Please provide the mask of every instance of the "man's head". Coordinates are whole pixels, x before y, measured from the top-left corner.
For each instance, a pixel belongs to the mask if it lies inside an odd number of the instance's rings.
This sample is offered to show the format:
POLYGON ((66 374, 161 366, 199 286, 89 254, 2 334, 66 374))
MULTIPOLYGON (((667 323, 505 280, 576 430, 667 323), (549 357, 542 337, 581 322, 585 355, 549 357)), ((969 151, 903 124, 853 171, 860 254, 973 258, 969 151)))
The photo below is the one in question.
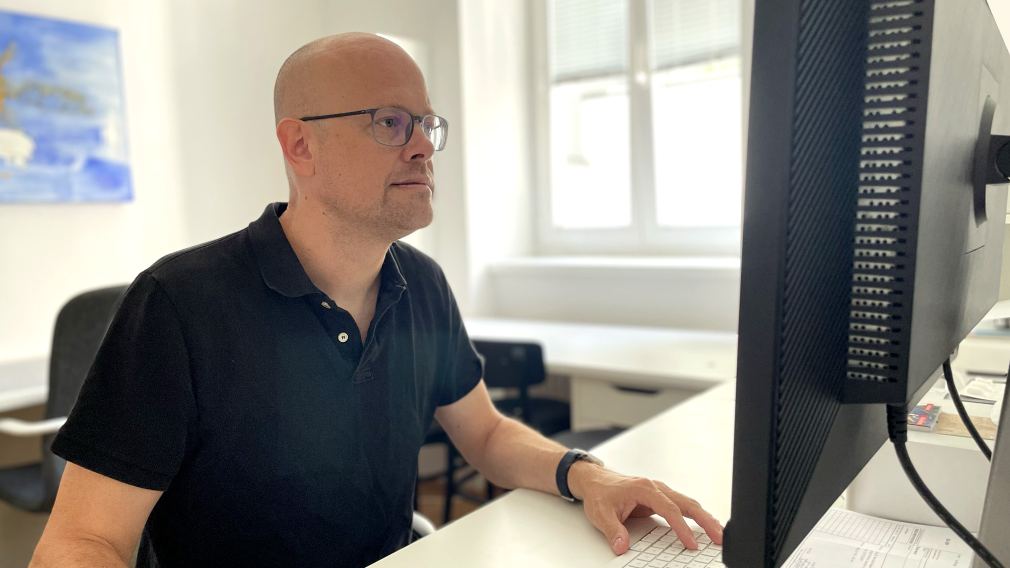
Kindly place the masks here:
POLYGON ((412 137, 402 146, 381 145, 373 136, 373 116, 366 114, 303 122, 302 117, 336 114, 383 107, 397 107, 415 115, 433 114, 422 73, 408 54, 393 42, 372 34, 351 33, 332 36, 313 41, 294 52, 284 63, 278 73, 274 93, 276 132, 285 158, 290 190, 290 208, 318 208, 322 214, 333 218, 342 228, 358 231, 366 236, 392 241, 429 224, 432 218, 431 197, 434 189, 432 159, 434 148, 418 124, 414 124, 412 137))

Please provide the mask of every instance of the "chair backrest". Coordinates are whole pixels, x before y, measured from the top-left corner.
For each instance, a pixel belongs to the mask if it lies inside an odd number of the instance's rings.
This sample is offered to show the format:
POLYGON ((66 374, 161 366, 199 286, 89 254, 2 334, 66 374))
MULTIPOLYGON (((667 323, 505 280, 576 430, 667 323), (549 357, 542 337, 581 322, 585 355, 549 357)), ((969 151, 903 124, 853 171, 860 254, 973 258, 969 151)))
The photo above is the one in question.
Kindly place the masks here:
POLYGON ((484 360, 484 381, 489 388, 519 388, 521 393, 530 386, 544 382, 546 375, 542 348, 538 343, 480 340, 473 340, 474 347, 484 360))
MULTIPOLYGON (((46 418, 67 416, 75 403, 82 385, 91 367, 102 340, 117 309, 126 286, 115 286, 81 293, 69 300, 61 309, 55 321, 49 368, 49 391, 45 414, 46 418)), ((47 498, 53 501, 66 462, 49 451, 54 435, 43 436, 42 470, 47 498)))

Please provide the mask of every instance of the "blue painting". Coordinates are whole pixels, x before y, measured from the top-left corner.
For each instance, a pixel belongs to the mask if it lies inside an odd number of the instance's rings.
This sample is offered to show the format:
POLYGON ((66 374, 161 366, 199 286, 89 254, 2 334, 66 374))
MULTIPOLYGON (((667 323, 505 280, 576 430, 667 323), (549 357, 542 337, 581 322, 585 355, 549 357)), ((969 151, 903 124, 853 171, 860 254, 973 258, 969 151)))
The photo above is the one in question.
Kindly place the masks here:
POLYGON ((0 11, 0 203, 124 202, 132 199, 132 187, 127 151, 125 118, 117 31, 103 27, 0 11))

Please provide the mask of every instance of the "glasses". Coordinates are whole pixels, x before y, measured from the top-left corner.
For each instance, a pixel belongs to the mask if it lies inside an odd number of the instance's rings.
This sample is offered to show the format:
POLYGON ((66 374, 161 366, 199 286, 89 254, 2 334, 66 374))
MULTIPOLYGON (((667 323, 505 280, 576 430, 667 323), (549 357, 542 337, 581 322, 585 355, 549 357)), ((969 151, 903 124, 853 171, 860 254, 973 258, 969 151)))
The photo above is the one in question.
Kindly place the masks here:
POLYGON ((442 151, 446 145, 448 126, 448 121, 442 117, 431 114, 421 116, 412 114, 405 110, 394 107, 384 107, 342 113, 301 117, 302 122, 361 115, 367 114, 371 116, 371 128, 373 137, 380 145, 399 147, 406 145, 411 138, 415 121, 419 124, 424 135, 433 145, 436 151, 442 151))

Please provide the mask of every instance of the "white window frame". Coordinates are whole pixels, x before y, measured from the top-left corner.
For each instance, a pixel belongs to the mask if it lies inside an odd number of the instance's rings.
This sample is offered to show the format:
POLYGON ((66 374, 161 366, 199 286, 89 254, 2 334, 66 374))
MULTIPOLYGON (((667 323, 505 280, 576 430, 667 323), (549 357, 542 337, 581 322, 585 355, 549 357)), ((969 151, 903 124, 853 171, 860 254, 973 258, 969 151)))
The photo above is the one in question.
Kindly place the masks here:
MULTIPOLYGON (((532 99, 531 158, 534 192, 535 248, 537 255, 609 255, 740 256, 741 223, 737 226, 668 228, 660 226, 656 220, 656 197, 652 123, 651 65, 649 60, 650 38, 649 14, 652 1, 628 0, 629 76, 630 148, 631 156, 648 156, 630 161, 631 177, 632 220, 630 228, 561 229, 553 225, 551 213, 550 152, 550 90, 548 36, 548 1, 530 0, 529 9, 531 40, 532 99)), ((745 34, 741 29, 741 55, 742 95, 747 92, 745 76, 750 46, 744 42, 745 34)), ((746 17, 746 0, 741 0, 741 22, 746 17)), ((714 171, 713 180, 718 182, 718 174, 714 171)))

